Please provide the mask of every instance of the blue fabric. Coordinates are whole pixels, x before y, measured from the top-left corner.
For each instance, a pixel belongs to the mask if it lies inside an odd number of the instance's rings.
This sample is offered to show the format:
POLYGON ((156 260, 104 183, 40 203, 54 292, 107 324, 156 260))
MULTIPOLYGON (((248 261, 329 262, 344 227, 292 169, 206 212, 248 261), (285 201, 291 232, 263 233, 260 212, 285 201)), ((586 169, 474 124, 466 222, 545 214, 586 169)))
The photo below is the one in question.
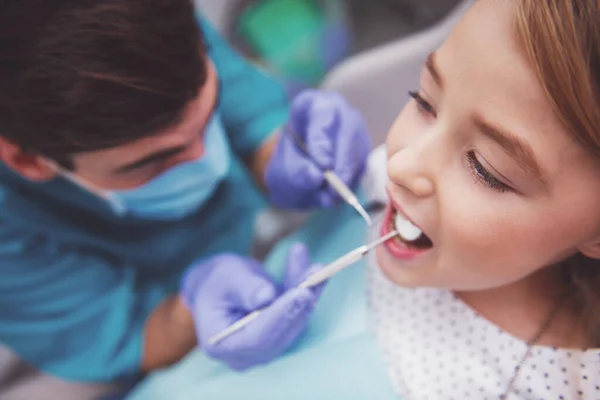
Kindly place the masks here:
POLYGON ((219 94, 220 112, 227 131, 230 136, 232 145, 236 153, 242 156, 246 156, 253 152, 257 144, 265 140, 265 133, 281 126, 287 121, 289 113, 287 96, 282 86, 261 70, 246 62, 239 54, 234 51, 206 20, 199 17, 211 59, 217 68, 219 77, 224 88, 219 94))
MULTIPOLYGON (((376 343, 368 332, 367 321, 367 306, 365 288, 366 264, 362 261, 340 273, 330 280, 324 291, 315 311, 308 329, 302 340, 283 357, 268 365, 239 374, 207 358, 200 350, 193 353, 178 365, 151 376, 129 395, 128 400, 157 400, 161 399, 182 400, 208 399, 215 400, 244 399, 279 400, 329 400, 334 399, 355 400, 374 399, 383 400, 396 398, 376 343)), ((317 213, 305 227, 278 245, 266 262, 271 275, 281 278, 288 248, 293 242, 300 241, 306 243, 311 250, 313 259, 318 262, 329 262, 364 242, 366 232, 363 220, 348 206, 317 213)))
POLYGON ((31 364, 47 372, 69 380, 104 381, 137 376, 142 354, 143 327, 152 310, 168 295, 175 292, 184 269, 195 260, 222 252, 249 253, 255 215, 266 204, 241 160, 259 146, 273 130, 285 122, 288 107, 281 87, 233 53, 203 20, 211 57, 218 69, 220 80, 220 112, 226 127, 232 152, 231 169, 209 201, 196 212, 177 222, 145 220, 131 216, 121 217, 115 215, 105 201, 94 196, 63 178, 44 184, 32 184, 0 166, 0 340, 31 364))

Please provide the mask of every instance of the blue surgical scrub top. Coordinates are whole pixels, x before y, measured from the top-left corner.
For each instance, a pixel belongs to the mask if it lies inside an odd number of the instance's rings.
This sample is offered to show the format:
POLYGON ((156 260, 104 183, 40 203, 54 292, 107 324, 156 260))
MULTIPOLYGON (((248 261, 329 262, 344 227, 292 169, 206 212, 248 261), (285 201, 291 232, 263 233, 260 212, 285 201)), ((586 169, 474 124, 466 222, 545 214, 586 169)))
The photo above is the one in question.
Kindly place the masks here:
POLYGON ((41 184, 27 182, 4 168, 0 168, 0 340, 29 363, 46 372, 69 380, 86 381, 106 381, 135 376, 139 371, 142 355, 144 323, 157 305, 166 297, 176 292, 182 272, 196 260, 221 252, 249 253, 256 214, 266 203, 241 160, 257 149, 273 131, 287 120, 288 105, 285 93, 279 84, 246 62, 230 48, 206 21, 199 17, 211 58, 217 69, 220 81, 220 113, 227 131, 233 160, 229 174, 206 204, 186 219, 175 222, 160 222, 114 215, 104 201, 63 179, 41 184))

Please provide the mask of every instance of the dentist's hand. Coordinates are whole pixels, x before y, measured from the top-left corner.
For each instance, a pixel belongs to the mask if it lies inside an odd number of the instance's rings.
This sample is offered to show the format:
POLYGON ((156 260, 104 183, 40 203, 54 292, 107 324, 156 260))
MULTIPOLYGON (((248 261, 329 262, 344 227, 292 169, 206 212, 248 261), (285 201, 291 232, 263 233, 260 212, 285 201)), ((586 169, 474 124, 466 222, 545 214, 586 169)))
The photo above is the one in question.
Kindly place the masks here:
MULTIPOLYGON (((364 172, 367 158, 371 148, 371 142, 363 119, 360 113, 346 102, 339 94, 310 90, 303 92, 295 98, 292 104, 291 119, 286 129, 291 129, 304 142, 309 153, 323 167, 334 171, 350 188, 354 188, 364 172)), ((298 149, 293 140, 283 132, 273 156, 265 171, 265 182, 271 202, 276 206, 301 210, 316 207, 328 207, 339 202, 340 198, 326 182, 322 171, 298 149)))
POLYGON ((242 371, 257 365, 267 363, 285 352, 304 330, 320 294, 322 287, 311 289, 300 289, 295 287, 320 266, 311 266, 307 249, 302 244, 296 244, 289 252, 286 273, 282 287, 278 287, 265 273, 262 266, 257 261, 231 254, 220 255, 192 267, 182 281, 182 296, 193 316, 199 345, 209 356, 225 363, 234 370, 242 371), (251 312, 268 306, 255 320, 245 327, 214 345, 209 344, 209 339, 251 312))

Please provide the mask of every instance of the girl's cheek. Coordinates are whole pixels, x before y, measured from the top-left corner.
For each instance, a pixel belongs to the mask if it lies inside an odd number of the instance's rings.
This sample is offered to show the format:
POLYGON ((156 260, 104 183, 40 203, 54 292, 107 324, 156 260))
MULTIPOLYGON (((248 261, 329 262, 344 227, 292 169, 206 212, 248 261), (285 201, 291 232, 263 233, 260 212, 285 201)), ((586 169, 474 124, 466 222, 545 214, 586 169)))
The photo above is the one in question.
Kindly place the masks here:
POLYGON ((506 250, 503 245, 510 237, 504 226, 494 210, 489 210, 478 194, 476 184, 468 177, 461 177, 458 170, 443 179, 442 185, 447 185, 447 194, 441 198, 439 203, 441 208, 440 213, 442 219, 440 225, 443 230, 443 235, 455 253, 467 255, 476 258, 482 257, 486 258, 492 254, 501 253, 506 250))
MULTIPOLYGON (((473 210, 481 209, 481 203, 477 207, 478 202, 470 201, 464 201, 463 206, 470 207, 470 213, 463 208, 462 212, 455 210, 457 218, 451 226, 452 233, 447 235, 454 255, 463 260, 460 264, 479 276, 500 277, 504 276, 509 280, 521 277, 535 270, 542 261, 539 254, 534 254, 538 249, 534 241, 517 228, 515 223, 501 221, 494 215, 474 212, 473 210)), ((497 283, 502 283, 500 279, 497 283)))

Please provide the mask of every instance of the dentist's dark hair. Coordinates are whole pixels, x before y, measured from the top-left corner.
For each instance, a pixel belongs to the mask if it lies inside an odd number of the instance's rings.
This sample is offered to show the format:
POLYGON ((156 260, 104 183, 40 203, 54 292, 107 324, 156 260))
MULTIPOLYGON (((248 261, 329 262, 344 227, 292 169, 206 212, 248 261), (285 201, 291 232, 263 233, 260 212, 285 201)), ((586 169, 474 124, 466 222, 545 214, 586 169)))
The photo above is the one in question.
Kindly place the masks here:
POLYGON ((45 155, 69 168, 71 154, 110 148, 153 135, 177 123, 187 103, 194 98, 205 82, 207 72, 202 37, 196 19, 192 0, 2 0, 0 4, 0 135, 28 151, 45 155))
MULTIPOLYGON (((519 33, 528 56, 548 97, 553 105, 556 114, 575 139, 579 142, 600 165, 600 2, 596 0, 519 0, 517 18, 519 33)), ((566 281, 574 288, 578 308, 594 348, 600 346, 600 260, 589 258, 579 252, 564 262, 563 267, 566 281)))

